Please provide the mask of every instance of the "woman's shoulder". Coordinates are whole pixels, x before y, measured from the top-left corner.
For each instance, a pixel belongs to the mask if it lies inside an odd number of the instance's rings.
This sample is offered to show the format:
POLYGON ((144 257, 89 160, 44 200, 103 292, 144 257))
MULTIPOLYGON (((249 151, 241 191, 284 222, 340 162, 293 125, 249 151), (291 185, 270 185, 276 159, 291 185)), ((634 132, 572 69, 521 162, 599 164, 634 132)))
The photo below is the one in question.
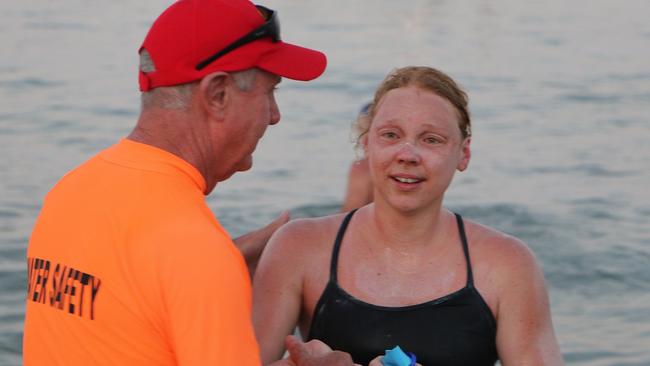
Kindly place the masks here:
POLYGON ((501 309, 510 309, 513 303, 517 303, 528 298, 537 298, 535 294, 543 293, 545 288, 543 274, 540 266, 532 251, 525 242, 513 236, 483 225, 469 221, 466 225, 475 284, 492 310, 496 318, 500 318, 501 309))
POLYGON ((319 217, 294 219, 282 226, 274 236, 286 240, 317 239, 324 235, 327 235, 333 231, 336 232, 342 221, 345 215, 345 214, 340 213, 332 215, 319 217))
POLYGON ((303 218, 291 220, 276 231, 270 239, 265 252, 266 255, 271 255, 290 256, 296 259, 296 256, 307 257, 317 257, 319 253, 324 252, 329 253, 333 244, 336 234, 345 214, 337 214, 328 216, 312 218, 303 218))
POLYGON ((501 274, 505 276, 536 270, 539 266, 533 252, 525 242, 516 237, 493 228, 468 220, 464 220, 466 228, 468 240, 472 253, 472 258, 476 260, 478 265, 488 265, 492 274, 501 274))

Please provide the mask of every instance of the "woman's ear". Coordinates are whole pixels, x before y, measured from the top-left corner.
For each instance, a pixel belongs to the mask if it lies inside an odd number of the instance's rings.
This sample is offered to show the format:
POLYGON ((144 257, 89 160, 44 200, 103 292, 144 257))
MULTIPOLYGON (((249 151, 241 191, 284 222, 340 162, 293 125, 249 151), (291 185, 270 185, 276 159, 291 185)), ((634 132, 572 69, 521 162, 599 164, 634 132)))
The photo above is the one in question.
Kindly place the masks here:
POLYGON ((368 158, 368 134, 369 132, 364 133, 359 139, 359 143, 363 151, 364 157, 368 158))
POLYGON ((467 169, 471 156, 471 148, 470 150, 471 137, 466 137, 461 143, 460 154, 460 158, 459 162, 457 166, 457 170, 462 172, 463 171, 467 169))
POLYGON ((223 119, 230 97, 228 88, 228 84, 231 82, 229 74, 224 72, 219 71, 207 75, 199 82, 198 92, 200 101, 199 101, 206 113, 212 116, 216 119, 223 119))

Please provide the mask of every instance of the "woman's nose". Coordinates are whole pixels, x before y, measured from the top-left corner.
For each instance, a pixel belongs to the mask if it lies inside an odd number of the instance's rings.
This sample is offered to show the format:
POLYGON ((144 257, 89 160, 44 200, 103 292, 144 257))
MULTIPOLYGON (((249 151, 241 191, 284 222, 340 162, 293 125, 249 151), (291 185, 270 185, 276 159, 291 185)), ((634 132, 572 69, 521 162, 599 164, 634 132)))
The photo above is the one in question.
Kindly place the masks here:
POLYGON ((397 153, 397 157, 400 162, 402 162, 411 164, 420 163, 420 155, 418 151, 417 147, 409 142, 404 142, 406 143, 401 144, 397 153))

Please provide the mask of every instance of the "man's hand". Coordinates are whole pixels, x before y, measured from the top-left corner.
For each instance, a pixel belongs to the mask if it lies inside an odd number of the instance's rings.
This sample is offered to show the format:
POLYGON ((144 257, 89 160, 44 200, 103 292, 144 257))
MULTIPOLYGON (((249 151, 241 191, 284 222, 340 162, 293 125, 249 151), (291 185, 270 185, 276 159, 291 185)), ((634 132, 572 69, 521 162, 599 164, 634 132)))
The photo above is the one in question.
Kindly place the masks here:
POLYGON ((275 219, 267 225, 259 229, 250 232, 232 240, 242 253, 247 264, 251 278, 253 277, 258 261, 263 250, 272 234, 281 226, 289 221, 289 211, 284 211, 275 219))
POLYGON ((338 351, 333 351, 324 343, 318 340, 314 340, 304 343, 299 340, 294 336, 291 335, 286 338, 285 343, 287 349, 290 355, 290 361, 297 366, 353 366, 354 364, 350 355, 344 352, 338 351))

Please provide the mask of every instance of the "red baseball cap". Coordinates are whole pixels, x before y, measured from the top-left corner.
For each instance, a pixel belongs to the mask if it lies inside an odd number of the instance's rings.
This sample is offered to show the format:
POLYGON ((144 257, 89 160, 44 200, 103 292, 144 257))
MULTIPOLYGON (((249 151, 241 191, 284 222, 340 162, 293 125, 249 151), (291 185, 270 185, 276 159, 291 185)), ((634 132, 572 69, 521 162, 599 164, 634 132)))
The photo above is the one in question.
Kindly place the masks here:
POLYGON ((154 72, 139 72, 140 91, 147 91, 160 86, 171 86, 196 81, 208 74, 217 71, 233 72, 255 67, 286 78, 305 81, 314 79, 322 74, 326 66, 326 56, 321 52, 276 40, 271 37, 263 37, 239 46, 201 67, 197 65, 252 31, 265 24, 266 19, 253 3, 248 0, 179 0, 166 9, 156 20, 151 27, 140 49, 148 52, 153 63, 154 72))

